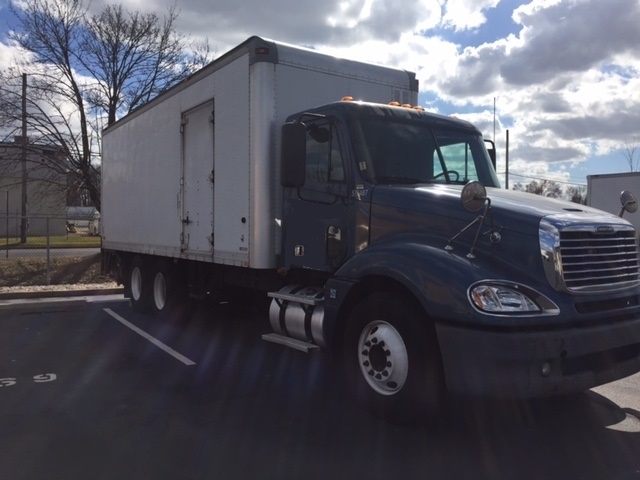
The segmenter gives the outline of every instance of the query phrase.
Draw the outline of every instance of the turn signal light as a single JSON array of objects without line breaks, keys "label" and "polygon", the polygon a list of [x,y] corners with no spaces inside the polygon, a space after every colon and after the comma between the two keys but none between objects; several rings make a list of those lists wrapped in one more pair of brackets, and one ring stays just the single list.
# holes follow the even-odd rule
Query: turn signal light
[{"label": "turn signal light", "polygon": [[[403,104],[401,104],[397,101],[391,101],[387,104],[390,106],[400,107],[404,108],[411,109],[418,111],[425,111],[424,107],[418,106],[411,106],[413,105],[407,103]],[[350,102],[354,101],[354,97],[347,95],[341,98],[341,101],[346,102]]]}]

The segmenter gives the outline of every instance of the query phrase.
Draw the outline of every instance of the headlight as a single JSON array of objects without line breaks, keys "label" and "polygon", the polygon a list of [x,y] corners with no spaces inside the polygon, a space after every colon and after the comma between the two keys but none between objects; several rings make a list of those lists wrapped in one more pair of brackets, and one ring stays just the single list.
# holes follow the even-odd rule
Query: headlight
[{"label": "headlight", "polygon": [[482,311],[493,313],[524,312],[541,312],[542,308],[531,298],[520,290],[515,286],[512,287],[503,285],[483,284],[479,284],[472,287],[469,292],[470,299],[475,307]]}]

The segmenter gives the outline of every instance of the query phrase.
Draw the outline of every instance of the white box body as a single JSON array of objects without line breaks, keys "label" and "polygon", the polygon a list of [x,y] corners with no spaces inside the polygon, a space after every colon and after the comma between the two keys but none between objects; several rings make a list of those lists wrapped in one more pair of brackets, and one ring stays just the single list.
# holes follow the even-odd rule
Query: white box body
[{"label": "white box body", "polygon": [[[622,207],[620,200],[620,195],[622,191],[630,191],[640,202],[640,172],[628,172],[625,173],[587,175],[587,205],[613,214],[618,215]],[[640,211],[633,213],[624,212],[622,217],[633,224],[637,231],[640,231]]]},{"label": "white box body", "polygon": [[279,182],[280,132],[285,119],[291,114],[348,96],[368,101],[387,103],[392,100],[416,105],[418,89],[415,74],[406,71],[340,59],[309,50],[252,37],[183,82],[107,128],[103,135],[101,224],[104,249],[150,254],[261,269],[276,267],[280,248],[281,201],[282,191]]}]

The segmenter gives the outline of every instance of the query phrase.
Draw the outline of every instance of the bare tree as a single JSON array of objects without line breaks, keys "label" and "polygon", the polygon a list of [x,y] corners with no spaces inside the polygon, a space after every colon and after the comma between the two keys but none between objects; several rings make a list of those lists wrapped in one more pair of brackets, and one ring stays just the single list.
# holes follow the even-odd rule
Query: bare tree
[{"label": "bare tree", "polygon": [[[74,52],[79,52],[79,40],[86,12],[86,8],[77,0],[58,1],[30,0],[24,4],[21,10],[12,3],[10,5],[12,12],[18,19],[20,28],[11,32],[11,39],[25,51],[33,64],[22,63],[20,70],[30,70],[30,79],[33,87],[37,90],[36,103],[31,102],[30,134],[36,134],[54,145],[59,145],[70,165],[84,181],[91,197],[99,206],[99,187],[87,181],[92,177],[92,154],[86,108],[81,85],[73,64]],[[72,106],[73,114],[63,111],[62,105]],[[4,82],[11,87],[11,77]]]},{"label": "bare tree", "polygon": [[569,201],[583,205],[587,204],[586,203],[586,186],[569,186],[566,191],[566,197]]},{"label": "bare tree", "polygon": [[554,181],[548,180],[534,180],[527,184],[517,183],[513,186],[513,190],[523,191],[525,192],[552,198],[558,198],[562,197],[562,188],[560,184]]},{"label": "bare tree", "polygon": [[185,78],[196,68],[200,67],[208,60],[209,50],[192,56],[185,52],[189,44],[185,37],[176,33],[174,25],[178,15],[175,6],[171,7],[163,20],[155,14],[144,15],[138,12],[128,12],[120,5],[107,5],[100,14],[88,19],[86,32],[83,37],[81,46],[83,54],[78,59],[83,66],[97,82],[87,98],[93,105],[107,114],[107,125],[114,123],[118,113],[124,111],[128,112]]},{"label": "bare tree", "polygon": [[561,198],[563,195],[563,191],[562,187],[558,182],[547,180],[543,180],[544,186],[544,195],[551,198]]},{"label": "bare tree", "polygon": [[629,166],[631,172],[639,171],[640,163],[640,155],[636,158],[638,152],[640,148],[637,141],[626,140],[622,153],[626,160]]},{"label": "bare tree", "polygon": [[[26,98],[27,112],[26,118],[28,135],[25,147],[28,160],[27,175],[30,180],[37,181],[39,195],[45,198],[52,190],[65,190],[69,181],[86,189],[84,185],[82,171],[78,167],[80,156],[78,154],[83,130],[76,128],[75,116],[63,111],[65,103],[52,89],[32,88]],[[0,96],[3,100],[0,110],[0,117],[5,127],[3,131],[7,137],[19,135],[22,116],[22,100],[17,83],[19,76],[11,70],[0,73]],[[0,167],[0,175],[18,170],[21,159],[21,143],[14,142],[11,150],[12,154],[3,156],[3,161]],[[34,82],[39,79],[34,77]],[[11,145],[4,142],[5,146]]]},{"label": "bare tree", "polygon": [[125,11],[122,6],[107,6],[98,15],[90,16],[83,0],[26,0],[10,7],[20,26],[10,34],[10,39],[25,52],[25,61],[1,74],[0,126],[14,125],[19,117],[17,79],[25,70],[29,75],[29,104],[28,111],[29,137],[34,136],[37,143],[53,145],[60,153],[58,162],[51,162],[51,168],[67,171],[77,187],[86,190],[94,205],[100,210],[99,166],[100,160],[100,131],[104,124],[111,124],[121,115],[140,105],[187,76],[195,69],[209,61],[208,43],[205,50],[193,49],[193,42],[175,33],[176,9],[172,6],[164,18]]}]

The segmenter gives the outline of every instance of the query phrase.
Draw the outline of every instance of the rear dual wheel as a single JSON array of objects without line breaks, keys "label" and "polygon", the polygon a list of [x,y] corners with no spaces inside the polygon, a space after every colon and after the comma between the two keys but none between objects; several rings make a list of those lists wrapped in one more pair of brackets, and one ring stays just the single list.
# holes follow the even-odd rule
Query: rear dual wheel
[{"label": "rear dual wheel", "polygon": [[152,299],[151,306],[154,313],[158,315],[162,315],[172,310],[179,300],[181,293],[179,286],[176,281],[176,272],[170,263],[161,260],[157,262],[152,274]]},{"label": "rear dual wheel", "polygon": [[178,299],[180,291],[175,281],[175,274],[170,263],[164,260],[158,260],[154,262],[137,255],[132,261],[130,269],[130,295],[131,305],[134,311],[141,312],[151,311],[156,314],[163,314],[173,307]]},{"label": "rear dual wheel", "polygon": [[141,312],[147,312],[150,308],[150,288],[148,276],[149,275],[149,271],[143,257],[137,256],[132,259],[129,271],[129,278],[130,300],[131,306],[134,311]]}]

